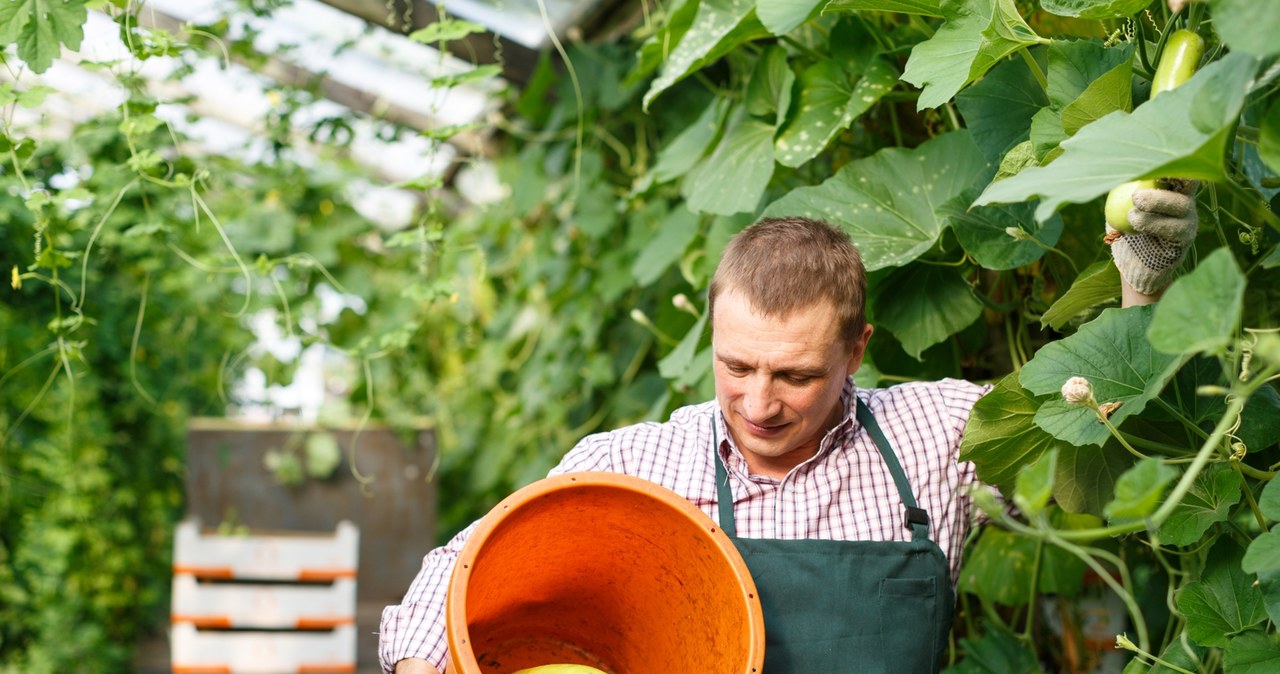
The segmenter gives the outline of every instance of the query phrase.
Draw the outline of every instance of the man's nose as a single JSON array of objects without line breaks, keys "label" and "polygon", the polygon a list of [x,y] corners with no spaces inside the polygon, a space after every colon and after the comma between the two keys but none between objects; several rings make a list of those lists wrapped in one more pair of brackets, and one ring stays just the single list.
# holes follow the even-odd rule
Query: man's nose
[{"label": "man's nose", "polygon": [[772,377],[764,374],[755,374],[748,380],[743,398],[744,411],[751,422],[762,423],[772,418],[779,410],[780,404],[775,395]]}]

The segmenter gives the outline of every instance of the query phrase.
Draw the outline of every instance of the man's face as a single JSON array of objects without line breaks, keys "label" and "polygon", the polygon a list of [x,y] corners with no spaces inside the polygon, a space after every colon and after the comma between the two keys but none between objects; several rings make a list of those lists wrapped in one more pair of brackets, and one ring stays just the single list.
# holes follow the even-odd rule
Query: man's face
[{"label": "man's face", "polygon": [[840,418],[839,399],[846,377],[858,369],[872,328],[868,325],[860,339],[852,346],[840,339],[835,310],[827,301],[778,317],[768,317],[756,312],[744,296],[730,288],[716,298],[713,320],[714,372],[717,398],[729,429],[753,473],[780,477],[815,454],[823,436]]}]

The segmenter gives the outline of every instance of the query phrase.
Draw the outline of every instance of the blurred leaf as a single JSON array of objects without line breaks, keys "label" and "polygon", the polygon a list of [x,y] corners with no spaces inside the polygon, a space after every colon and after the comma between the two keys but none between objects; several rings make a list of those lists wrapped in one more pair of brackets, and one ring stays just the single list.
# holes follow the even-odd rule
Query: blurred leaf
[{"label": "blurred leaf", "polygon": [[746,89],[745,104],[747,110],[750,114],[763,117],[774,113],[779,121],[785,118],[789,109],[795,76],[788,62],[786,50],[779,46],[775,45],[765,49],[757,61],[755,69]]},{"label": "blurred leaf", "polygon": [[977,542],[967,554],[960,573],[957,590],[976,594],[988,601],[1007,606],[1024,606],[1029,602],[1035,568],[1037,541],[994,527],[985,527]]},{"label": "blurred leaf", "polygon": [[[657,184],[662,184],[683,176],[695,166],[715,140],[720,129],[720,119],[725,107],[725,99],[715,98],[707,106],[694,123],[685,128],[666,146],[659,152],[657,160],[645,179]],[[647,182],[643,185],[647,190]]]},{"label": "blurred leaf", "polygon": [[1242,560],[1242,570],[1248,573],[1261,574],[1273,574],[1280,573],[1280,530],[1274,530],[1262,534],[1251,542]]},{"label": "blurred leaf", "polygon": [[1079,447],[1064,443],[1059,453],[1054,481],[1054,496],[1056,503],[1069,513],[1102,516],[1106,505],[1113,497],[1116,484],[1122,474],[1135,464],[1132,456],[1116,442],[1110,441],[1099,447],[1091,446]]},{"label": "blurred leaf", "polygon": [[413,41],[430,45],[437,43],[458,40],[473,34],[485,32],[485,28],[478,24],[459,19],[445,17],[440,18],[424,27],[409,34],[408,38]]},{"label": "blurred leaf", "polygon": [[1057,454],[1056,450],[1049,450],[1032,464],[1023,467],[1018,476],[1013,497],[1014,504],[1028,517],[1034,517],[1042,511],[1048,503],[1053,491],[1053,485],[1056,468]]},{"label": "blurred leaf", "polygon": [[984,161],[967,132],[953,132],[928,141],[913,149],[887,148],[867,158],[850,162],[820,185],[794,189],[765,209],[764,216],[800,215],[823,219],[844,229],[858,243],[867,271],[906,264],[933,246],[950,221],[934,212],[933,204],[943,203],[989,175],[990,166]]},{"label": "blurred leaf", "polygon": [[729,215],[741,212],[755,212],[774,171],[773,141],[774,127],[746,115],[745,111],[739,110],[716,149],[689,172],[682,186],[687,208],[693,212]]},{"label": "blurred leaf", "polygon": [[837,135],[892,89],[898,78],[892,67],[879,58],[870,61],[855,86],[850,89],[843,65],[833,61],[821,61],[806,69],[800,76],[800,89],[795,115],[780,132],[775,142],[778,162],[788,167],[798,167],[819,155]]},{"label": "blurred leaf", "polygon": [[643,106],[645,110],[658,95],[688,75],[716,61],[733,48],[743,43],[768,36],[769,32],[759,21],[753,11],[755,4],[738,0],[701,0],[697,5],[696,15],[688,31],[683,34],[675,48],[663,60],[662,73],[652,81],[643,99]]},{"label": "blurred leaf", "polygon": [[943,16],[941,6],[946,0],[832,0],[822,9],[823,13],[870,11],[882,11],[929,16]]},{"label": "blurred leaf", "polygon": [[325,432],[313,432],[308,435],[305,446],[305,461],[306,475],[314,479],[326,479],[332,476],[342,461],[342,452],[338,442],[332,433]]},{"label": "blurred leaf", "polygon": [[1024,201],[1037,196],[1041,198],[1035,217],[1046,221],[1062,204],[1089,202],[1124,181],[1170,175],[1207,180],[1225,179],[1223,161],[1225,147],[1252,82],[1257,63],[1251,56],[1234,52],[1200,70],[1190,81],[1138,107],[1132,114],[1116,112],[1088,126],[1061,145],[1066,152],[1050,165],[1031,168],[988,187],[976,203],[981,204]]},{"label": "blurred leaf", "polygon": [[761,22],[773,35],[781,36],[787,33],[804,22],[813,15],[817,14],[820,7],[828,0],[757,0],[756,10]]},{"label": "blurred leaf", "polygon": [[79,50],[83,36],[83,26],[87,20],[86,0],[56,0],[50,3],[43,0],[12,0],[0,5],[0,45],[17,44],[17,55],[36,73],[44,73],[60,54],[62,45],[73,51]]},{"label": "blurred leaf", "polygon": [[1166,353],[1178,355],[1201,353],[1218,354],[1231,345],[1239,325],[1246,282],[1230,249],[1222,246],[1201,261],[1192,272],[1175,280],[1157,306],[1147,335],[1153,347]]},{"label": "blurred leaf", "polygon": [[1112,520],[1141,519],[1153,513],[1161,502],[1166,486],[1180,475],[1178,471],[1166,465],[1160,459],[1148,458],[1141,460],[1122,475],[1116,483],[1114,499],[1104,509],[1104,514]]},{"label": "blurred leaf", "polygon": [[1042,7],[1047,11],[1061,16],[1076,17],[1087,19],[1107,19],[1131,16],[1150,4],[1149,0],[1041,0]]},{"label": "blurred leaf", "polygon": [[1280,481],[1273,479],[1266,484],[1259,499],[1259,507],[1262,513],[1268,518],[1274,521],[1280,521]]},{"label": "blurred leaf", "polygon": [[1258,147],[1258,152],[1261,158],[1274,175],[1280,175],[1280,98],[1272,102],[1263,118],[1260,130],[1260,137]]},{"label": "blurred leaf", "polygon": [[992,629],[977,640],[966,638],[959,639],[965,654],[964,658],[954,665],[943,670],[944,674],[987,674],[991,673],[1012,674],[1039,674],[1043,671],[1037,660],[1037,656],[1015,637],[1004,632]]},{"label": "blurred leaf", "polygon": [[[698,369],[697,361],[700,356],[699,348],[710,339],[707,332],[708,313],[704,312],[672,351],[660,360],[658,364],[659,374],[666,379],[685,379],[690,372]],[[710,367],[711,358],[707,356],[705,367]]]},{"label": "blurred leaf", "polygon": [[1224,43],[1234,51],[1240,51],[1263,57],[1280,54],[1280,42],[1276,38],[1276,27],[1280,25],[1280,3],[1249,0],[1206,0],[1212,14],[1214,30]]},{"label": "blurred leaf", "polygon": [[699,216],[678,204],[660,222],[658,231],[652,236],[636,258],[632,266],[632,271],[637,285],[646,286],[654,282],[678,260],[688,246],[696,237],[700,229]]},{"label": "blurred leaf", "polygon": [[1113,301],[1120,296],[1121,284],[1118,270],[1109,258],[1094,263],[1082,271],[1076,278],[1069,289],[1051,305],[1041,318],[1041,325],[1046,325],[1059,331],[1073,319],[1096,306]]}]

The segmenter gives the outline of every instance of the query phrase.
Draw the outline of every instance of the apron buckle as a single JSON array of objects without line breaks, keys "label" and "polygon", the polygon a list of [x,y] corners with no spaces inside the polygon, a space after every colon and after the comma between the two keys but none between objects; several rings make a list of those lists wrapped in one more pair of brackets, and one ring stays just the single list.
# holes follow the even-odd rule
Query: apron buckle
[{"label": "apron buckle", "polygon": [[919,524],[928,527],[930,521],[926,510],[916,507],[910,506],[906,506],[906,511],[904,519],[904,528],[911,529],[913,525]]}]

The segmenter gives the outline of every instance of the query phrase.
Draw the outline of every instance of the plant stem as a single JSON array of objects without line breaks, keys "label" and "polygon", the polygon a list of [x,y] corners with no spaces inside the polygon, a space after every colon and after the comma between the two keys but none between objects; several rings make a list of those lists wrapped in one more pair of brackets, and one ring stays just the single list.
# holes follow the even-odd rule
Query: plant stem
[{"label": "plant stem", "polygon": [[1260,203],[1257,197],[1233,180],[1227,180],[1217,184],[1222,186],[1235,197],[1245,203],[1248,208],[1276,231],[1280,232],[1280,217],[1273,213],[1265,203]]},{"label": "plant stem", "polygon": [[1031,73],[1043,91],[1047,94],[1047,77],[1034,57],[1030,52],[1028,46],[1022,46],[1018,51],[1027,65]]},{"label": "plant stem", "polygon": [[1242,395],[1231,399],[1226,410],[1209,437],[1204,443],[1193,461],[1184,473],[1181,479],[1157,511],[1150,517],[1150,529],[1157,529],[1168,518],[1190,490],[1194,482],[1211,458],[1243,409],[1248,396]]},{"label": "plant stem", "polygon": [[[1267,527],[1266,520],[1258,504],[1251,491],[1246,485],[1241,491],[1242,491],[1254,516],[1262,531],[1266,531]],[[1237,467],[1242,464],[1235,463],[1233,467]]]},{"label": "plant stem", "polygon": [[1207,433],[1197,425],[1183,415],[1181,411],[1157,396],[1151,400],[1163,409],[1202,439],[1209,437]]}]

